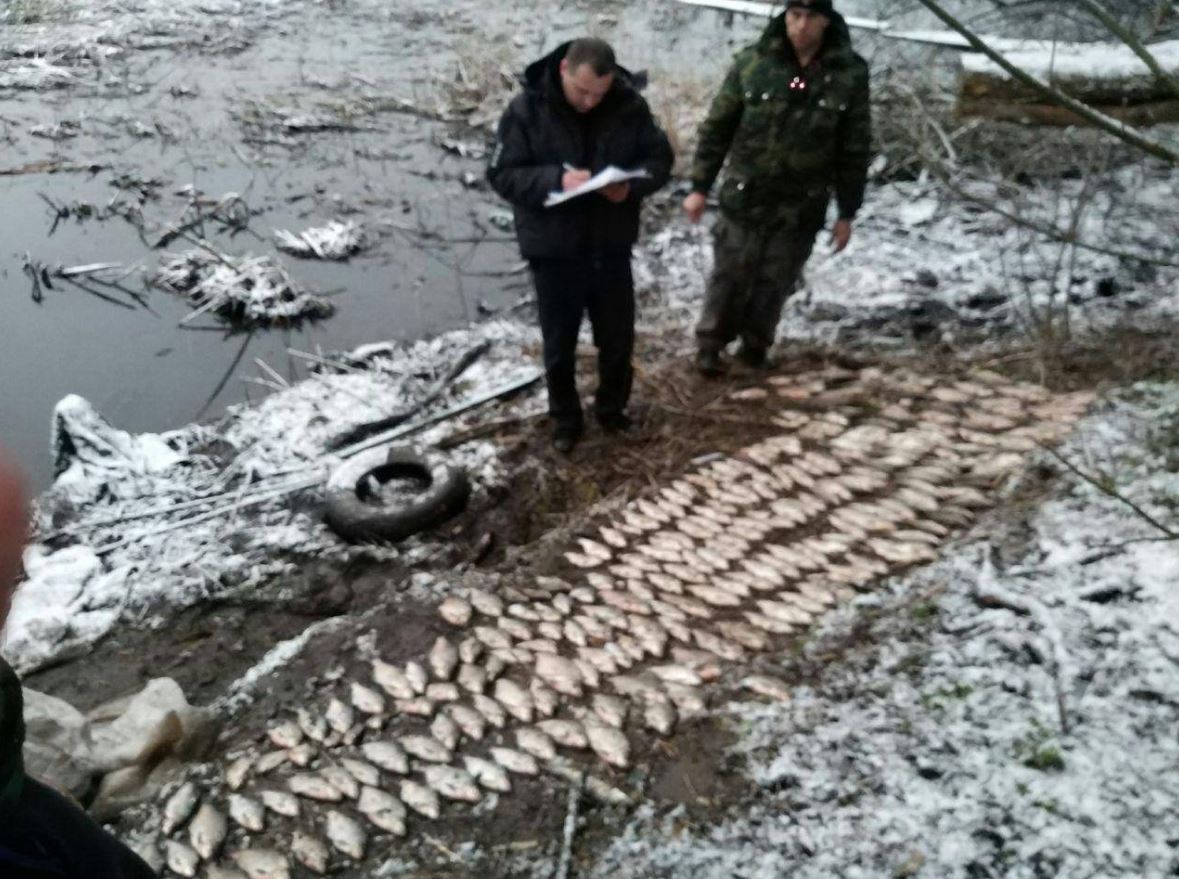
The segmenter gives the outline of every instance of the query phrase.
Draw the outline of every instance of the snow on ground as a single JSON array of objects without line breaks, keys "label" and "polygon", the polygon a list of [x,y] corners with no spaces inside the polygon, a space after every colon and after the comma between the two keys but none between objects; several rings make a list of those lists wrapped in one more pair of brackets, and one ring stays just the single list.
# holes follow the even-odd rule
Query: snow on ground
[{"label": "snow on ground", "polygon": [[[787,704],[735,704],[724,710],[725,722],[739,737],[732,749],[759,790],[753,802],[714,817],[712,826],[685,830],[685,815],[644,808],[589,875],[752,879],[907,876],[956,877],[1162,877],[1178,870],[1179,756],[1179,546],[1084,480],[1068,477],[1062,490],[1029,512],[1028,519],[982,524],[946,559],[832,615],[805,648],[812,663],[850,635],[854,623],[874,614],[868,634]],[[1166,524],[1174,521],[1179,387],[1140,385],[1118,393],[1080,427],[1062,454],[1091,473],[1114,479],[1119,491]],[[763,670],[788,674],[790,660]]]},{"label": "snow on ground", "polygon": [[[236,406],[216,425],[193,425],[165,434],[133,437],[106,424],[83,399],[67,397],[56,412],[59,476],[38,504],[40,541],[26,552],[27,579],[18,590],[6,634],[5,655],[19,670],[28,670],[94,642],[119,620],[163,612],[163,604],[181,608],[227,591],[253,589],[297,570],[301,561],[328,556],[344,562],[359,555],[413,560],[429,556],[434,548],[414,538],[395,547],[348,547],[321,521],[316,494],[340,457],[326,453],[329,442],[357,425],[387,416],[420,400],[463,354],[484,341],[492,345],[439,399],[410,421],[431,415],[535,374],[535,365],[524,349],[536,341],[536,331],[522,324],[499,321],[406,345],[373,345],[339,360],[341,372],[329,369],[251,406]],[[477,504],[489,488],[505,478],[493,444],[473,441],[447,454],[470,472]],[[461,417],[413,435],[404,441],[429,446],[465,424]],[[531,396],[510,405],[520,414],[535,409],[538,397]]]}]

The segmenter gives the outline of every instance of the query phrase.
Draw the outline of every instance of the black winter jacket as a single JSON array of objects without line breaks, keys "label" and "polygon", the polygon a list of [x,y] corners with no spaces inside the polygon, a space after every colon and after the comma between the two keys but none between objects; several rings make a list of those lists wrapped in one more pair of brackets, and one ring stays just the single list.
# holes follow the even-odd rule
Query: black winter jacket
[{"label": "black winter jacket", "polygon": [[[523,258],[585,258],[629,252],[638,237],[641,199],[667,184],[675,155],[666,136],[655,121],[631,74],[620,68],[610,92],[596,108],[583,115],[566,102],[559,78],[559,63],[568,50],[568,42],[526,68],[522,92],[514,98],[501,119],[487,175],[492,187],[513,205],[518,241]],[[631,181],[630,197],[617,205],[594,192],[550,209],[542,206],[549,193],[559,191],[566,164],[596,173],[611,164],[627,170],[645,168],[651,177]]]}]

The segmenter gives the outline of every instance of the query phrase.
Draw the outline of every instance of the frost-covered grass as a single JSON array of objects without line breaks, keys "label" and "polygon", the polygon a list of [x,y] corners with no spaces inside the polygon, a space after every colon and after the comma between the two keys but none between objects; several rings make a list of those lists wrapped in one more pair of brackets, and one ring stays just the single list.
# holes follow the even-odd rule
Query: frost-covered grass
[{"label": "frost-covered grass", "polygon": [[[984,523],[951,556],[830,618],[805,651],[813,668],[834,644],[853,644],[786,705],[736,704],[725,710],[748,775],[759,787],[754,800],[683,833],[684,815],[646,808],[598,861],[590,876],[692,877],[703,879],[798,877],[1162,877],[1179,868],[1179,838],[1169,817],[1179,812],[1179,741],[1175,734],[1179,711],[1179,544],[1156,540],[1160,533],[1085,481],[1066,478],[1062,487],[1022,518]],[[1179,387],[1136,386],[1087,420],[1063,452],[1069,459],[1111,474],[1120,491],[1165,522],[1173,522],[1175,434]],[[872,623],[852,640],[850,628],[868,614]],[[789,676],[792,663],[781,660],[766,667]]]}]

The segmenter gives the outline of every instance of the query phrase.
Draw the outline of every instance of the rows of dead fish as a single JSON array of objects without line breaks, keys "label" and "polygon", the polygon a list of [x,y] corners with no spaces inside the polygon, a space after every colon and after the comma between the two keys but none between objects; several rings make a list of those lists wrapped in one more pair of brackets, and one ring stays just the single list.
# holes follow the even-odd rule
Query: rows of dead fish
[{"label": "rows of dead fish", "polygon": [[[367,853],[370,831],[404,837],[414,816],[438,820],[446,802],[473,804],[512,790],[512,778],[547,772],[580,779],[585,765],[560,755],[562,750],[587,752],[610,768],[630,766],[629,722],[663,737],[706,707],[702,686],[721,677],[723,665],[775,647],[775,637],[795,634],[881,576],[932,559],[940,542],[991,502],[985,493],[963,481],[988,483],[1077,415],[1084,400],[1050,401],[1040,392],[996,381],[940,386],[915,376],[907,390],[933,405],[917,411],[903,396],[860,425],[838,410],[815,414],[784,409],[776,418],[787,432],[708,463],[648,497],[638,499],[564,555],[580,584],[549,576],[494,594],[473,588],[442,601],[438,613],[461,637],[438,637],[425,660],[395,665],[373,657],[370,680],[351,682],[319,712],[303,708],[268,730],[269,753],[242,755],[224,770],[225,805],[189,781],[171,794],[163,805],[164,860],[176,875],[193,876],[209,861],[208,877],[274,879],[290,875],[287,854],[316,874],[329,870],[335,852],[357,862]],[[234,827],[246,835],[267,833],[270,821],[307,819],[308,805],[327,810],[311,828],[293,829],[280,848],[238,847],[228,867],[213,865]],[[752,674],[741,681],[746,690],[771,698],[789,698],[784,682]],[[586,790],[606,802],[626,802],[627,795],[591,773]],[[800,398],[798,379],[775,385],[783,397]]]}]

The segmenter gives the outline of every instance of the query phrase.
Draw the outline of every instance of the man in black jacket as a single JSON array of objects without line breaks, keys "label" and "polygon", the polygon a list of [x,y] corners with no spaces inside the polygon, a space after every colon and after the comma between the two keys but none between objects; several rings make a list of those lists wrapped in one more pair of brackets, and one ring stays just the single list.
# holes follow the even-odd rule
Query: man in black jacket
[{"label": "man in black jacket", "polygon": [[[150,879],[155,875],[145,863],[95,824],[80,808],[55,791],[25,775],[22,758],[24,731],[22,691],[18,679],[6,663],[0,658],[0,876],[4,879]],[[27,519],[19,477],[0,455],[0,632],[6,620],[11,601],[12,584],[19,570]]]},{"label": "man in black jacket", "polygon": [[[674,156],[667,137],[656,123],[631,74],[617,65],[612,48],[601,40],[588,38],[566,43],[526,69],[523,92],[515,97],[502,117],[487,176],[494,189],[513,205],[520,252],[529,261],[537,294],[551,417],[555,423],[554,444],[559,451],[570,452],[583,432],[584,422],[575,380],[576,346],[583,313],[588,311],[599,356],[599,384],[595,400],[595,415],[606,432],[624,431],[631,425],[626,409],[631,389],[635,307],[630,255],[638,236],[641,200],[667,183]],[[574,190],[608,166],[645,171],[648,176],[612,185],[547,209],[544,205],[550,193]]]}]

